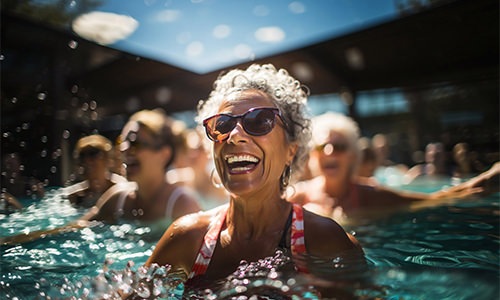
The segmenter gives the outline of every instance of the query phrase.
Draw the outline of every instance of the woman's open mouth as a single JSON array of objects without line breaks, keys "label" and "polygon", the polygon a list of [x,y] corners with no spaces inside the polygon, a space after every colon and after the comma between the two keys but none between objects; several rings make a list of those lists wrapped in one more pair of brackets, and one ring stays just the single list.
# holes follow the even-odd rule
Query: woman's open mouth
[{"label": "woman's open mouth", "polygon": [[248,154],[233,154],[227,155],[225,157],[226,164],[228,168],[230,174],[245,174],[250,172],[254,170],[261,160],[256,157]]}]

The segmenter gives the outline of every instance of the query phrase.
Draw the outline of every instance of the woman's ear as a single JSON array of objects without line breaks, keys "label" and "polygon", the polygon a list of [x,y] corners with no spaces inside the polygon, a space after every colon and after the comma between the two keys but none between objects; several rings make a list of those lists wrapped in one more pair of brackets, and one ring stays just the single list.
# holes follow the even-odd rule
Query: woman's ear
[{"label": "woman's ear", "polygon": [[298,146],[296,143],[293,143],[288,146],[287,157],[287,164],[290,165],[292,164],[293,159],[295,156],[297,152]]},{"label": "woman's ear", "polygon": [[165,146],[163,147],[162,147],[160,151],[161,151],[162,156],[164,159],[164,164],[167,164],[168,161],[170,161],[172,154],[172,148],[169,146]]}]

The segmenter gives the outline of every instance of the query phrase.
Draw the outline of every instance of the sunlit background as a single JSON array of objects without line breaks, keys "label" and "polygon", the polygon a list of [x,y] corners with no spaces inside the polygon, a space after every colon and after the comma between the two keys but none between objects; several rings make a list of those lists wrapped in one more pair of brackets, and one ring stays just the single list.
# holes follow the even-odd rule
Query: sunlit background
[{"label": "sunlit background", "polygon": [[444,0],[353,0],[319,1],[151,0],[135,1],[105,0],[13,1],[3,0],[1,4],[1,153],[19,152],[23,156],[25,173],[43,179],[49,187],[63,185],[72,169],[71,151],[77,138],[96,131],[114,140],[128,116],[139,109],[161,107],[190,126],[198,100],[206,98],[219,72],[235,67],[245,67],[253,62],[274,64],[287,69],[311,89],[310,108],[314,115],[331,109],[350,115],[359,123],[364,136],[370,137],[380,132],[390,137],[392,160],[409,165],[416,163],[412,154],[423,149],[428,142],[442,141],[449,152],[456,142],[467,142],[486,164],[498,160],[499,136],[498,37],[498,0]]}]

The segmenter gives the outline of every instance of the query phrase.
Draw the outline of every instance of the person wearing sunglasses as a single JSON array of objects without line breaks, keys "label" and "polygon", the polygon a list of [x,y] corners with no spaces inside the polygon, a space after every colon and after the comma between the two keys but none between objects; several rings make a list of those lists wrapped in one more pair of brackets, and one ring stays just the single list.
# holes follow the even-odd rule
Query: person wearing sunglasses
[{"label": "person wearing sunglasses", "polygon": [[312,179],[301,181],[289,189],[290,201],[302,205],[307,209],[320,215],[329,217],[344,225],[352,225],[361,222],[368,222],[373,217],[384,216],[397,210],[435,205],[447,201],[469,197],[490,190],[487,186],[494,183],[500,169],[500,165],[495,165],[488,171],[468,182],[432,193],[423,193],[399,190],[379,184],[375,181],[359,176],[358,170],[362,159],[362,154],[359,142],[360,131],[356,122],[351,118],[340,113],[328,112],[312,118],[313,124],[312,148],[309,165],[315,175]]},{"label": "person wearing sunglasses", "polygon": [[306,106],[307,92],[299,82],[282,69],[278,70],[271,64],[261,65],[254,64],[244,70],[235,69],[218,78],[208,99],[198,105],[197,121],[204,128],[211,145],[211,151],[219,181],[229,193],[229,202],[210,210],[185,216],[174,222],[164,234],[146,264],[171,265],[172,271],[185,275],[187,285],[202,281],[212,282],[225,277],[236,271],[241,261],[254,262],[267,257],[274,256],[277,250],[282,250],[290,257],[296,270],[304,273],[317,271],[304,258],[313,256],[325,260],[350,256],[364,263],[364,254],[356,239],[344,231],[335,221],[311,213],[287,201],[285,195],[286,187],[298,176],[308,151],[308,142],[311,134]]},{"label": "person wearing sunglasses", "polygon": [[153,234],[160,235],[172,221],[186,214],[198,212],[200,208],[197,197],[193,191],[182,185],[169,183],[166,179],[166,171],[174,160],[176,154],[174,142],[176,138],[172,129],[173,119],[169,118],[161,108],[152,110],[142,110],[133,114],[123,128],[119,138],[120,142],[119,146],[126,172],[126,176],[128,180],[137,184],[137,188],[124,197],[122,193],[117,193],[98,206],[97,214],[85,217],[89,219],[98,219],[113,223],[122,220],[134,220],[151,225]]},{"label": "person wearing sunglasses", "polygon": [[72,204],[79,207],[89,208],[95,205],[102,194],[112,186],[120,182],[128,182],[125,178],[112,172],[111,173],[113,149],[111,141],[102,135],[96,134],[85,136],[77,141],[74,151],[74,158],[78,163],[77,176],[84,177],[82,181],[64,188],[65,193]]}]

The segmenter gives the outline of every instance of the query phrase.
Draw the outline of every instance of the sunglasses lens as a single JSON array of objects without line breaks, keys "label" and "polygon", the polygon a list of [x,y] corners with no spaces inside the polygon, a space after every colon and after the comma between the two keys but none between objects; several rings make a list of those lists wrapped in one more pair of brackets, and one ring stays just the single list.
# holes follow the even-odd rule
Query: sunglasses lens
[{"label": "sunglasses lens", "polygon": [[205,124],[206,132],[209,138],[215,141],[221,142],[227,138],[229,132],[235,127],[236,123],[236,119],[228,115],[222,115],[217,115],[213,117],[206,120]]},{"label": "sunglasses lens", "polygon": [[349,147],[347,144],[339,143],[338,144],[332,143],[326,143],[316,147],[317,152],[318,151],[321,151],[327,155],[330,155],[334,153],[343,153],[347,151]]},{"label": "sunglasses lens", "polygon": [[334,147],[334,151],[341,152],[345,152],[348,148],[347,144],[334,144],[333,147]]},{"label": "sunglasses lens", "polygon": [[275,111],[268,109],[256,109],[246,114],[243,120],[243,126],[246,132],[255,136],[259,136],[264,135],[268,133],[273,129],[275,121]]}]

